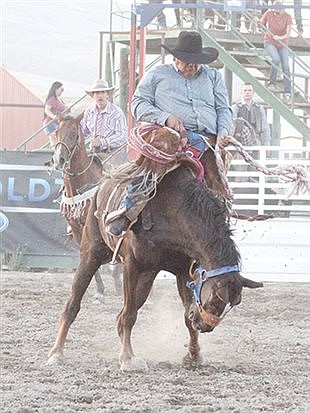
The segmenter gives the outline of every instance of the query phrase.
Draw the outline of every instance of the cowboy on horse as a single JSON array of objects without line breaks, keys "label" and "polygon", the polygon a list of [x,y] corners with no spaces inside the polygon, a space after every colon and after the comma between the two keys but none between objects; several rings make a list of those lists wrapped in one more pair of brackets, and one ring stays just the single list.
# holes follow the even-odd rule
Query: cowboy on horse
[{"label": "cowboy on horse", "polygon": [[[176,44],[172,49],[162,45],[167,51],[173,55],[173,63],[158,66],[144,75],[138,85],[132,100],[132,112],[137,121],[169,127],[180,134],[183,148],[193,157],[199,159],[204,168],[204,178],[208,187],[220,195],[229,198],[230,192],[223,177],[225,170],[219,171],[214,150],[215,145],[224,144],[232,126],[232,113],[229,105],[227,90],[220,72],[216,69],[206,66],[217,59],[219,51],[210,47],[202,47],[202,39],[199,33],[192,31],[181,31]],[[106,220],[107,230],[110,234],[118,236],[126,231],[131,222],[129,212],[133,205],[135,185],[131,185],[126,188],[128,193],[121,203],[119,209],[108,214]]]}]

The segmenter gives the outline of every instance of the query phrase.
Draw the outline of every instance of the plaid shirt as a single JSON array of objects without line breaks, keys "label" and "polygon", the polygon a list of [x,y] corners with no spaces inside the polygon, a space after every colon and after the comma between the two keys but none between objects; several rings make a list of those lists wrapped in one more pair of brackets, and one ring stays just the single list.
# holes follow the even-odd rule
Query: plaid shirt
[{"label": "plaid shirt", "polygon": [[100,112],[96,105],[86,110],[81,121],[81,126],[85,139],[99,138],[101,142],[101,149],[105,151],[119,148],[127,140],[128,130],[125,116],[122,110],[116,105],[110,102],[108,102],[104,110]]}]

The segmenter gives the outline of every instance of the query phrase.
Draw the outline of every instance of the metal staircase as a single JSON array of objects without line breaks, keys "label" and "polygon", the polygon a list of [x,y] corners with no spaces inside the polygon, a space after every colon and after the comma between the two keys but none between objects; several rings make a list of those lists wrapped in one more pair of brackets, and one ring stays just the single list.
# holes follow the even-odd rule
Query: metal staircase
[{"label": "metal staircase", "polygon": [[[310,106],[308,84],[310,77],[310,67],[306,65],[298,55],[290,48],[289,53],[292,60],[293,69],[291,78],[292,82],[292,100],[290,104],[285,103],[281,98],[281,81],[278,82],[279,88],[279,92],[270,92],[266,86],[270,69],[272,64],[262,47],[258,47],[250,41],[248,37],[242,33],[232,24],[228,21],[226,21],[229,31],[229,39],[220,36],[215,38],[214,34],[207,30],[201,29],[202,25],[198,24],[198,29],[202,36],[205,44],[209,45],[218,49],[220,53],[219,60],[233,73],[245,82],[252,83],[258,96],[271,108],[288,122],[302,135],[304,139],[310,140],[310,130],[307,124],[307,120],[310,119]],[[304,89],[296,82],[296,78],[305,78],[305,85]],[[246,19],[254,19],[248,12],[241,15]],[[298,67],[305,74],[297,74]],[[283,72],[279,68],[279,73],[285,76]],[[302,114],[298,113],[302,110]]]}]

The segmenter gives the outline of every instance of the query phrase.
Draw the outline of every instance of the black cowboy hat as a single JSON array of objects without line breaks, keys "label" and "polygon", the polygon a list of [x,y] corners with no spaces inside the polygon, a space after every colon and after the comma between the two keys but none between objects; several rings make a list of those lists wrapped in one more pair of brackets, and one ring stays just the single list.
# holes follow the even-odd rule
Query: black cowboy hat
[{"label": "black cowboy hat", "polygon": [[175,47],[170,49],[166,46],[162,44],[161,46],[164,48],[175,57],[180,60],[187,63],[202,64],[208,64],[216,60],[219,54],[219,52],[215,48],[209,47],[202,48],[202,40],[201,36],[198,32],[190,31],[181,31],[178,37]]}]

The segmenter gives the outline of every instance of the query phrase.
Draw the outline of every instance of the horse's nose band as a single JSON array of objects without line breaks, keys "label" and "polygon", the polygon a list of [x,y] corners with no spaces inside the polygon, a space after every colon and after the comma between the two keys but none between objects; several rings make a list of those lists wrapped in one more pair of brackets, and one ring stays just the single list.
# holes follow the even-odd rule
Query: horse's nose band
[{"label": "horse's nose band", "polygon": [[201,299],[201,291],[204,283],[209,279],[217,276],[226,274],[232,272],[239,272],[240,268],[239,264],[231,266],[226,266],[211,270],[204,270],[200,264],[193,273],[198,272],[200,278],[196,281],[188,281],[185,285],[193,291],[193,295],[201,316],[204,321],[205,322],[213,327],[216,327],[228,312],[232,309],[231,304],[227,309],[225,308],[221,316],[221,317],[206,312],[202,306]]}]

